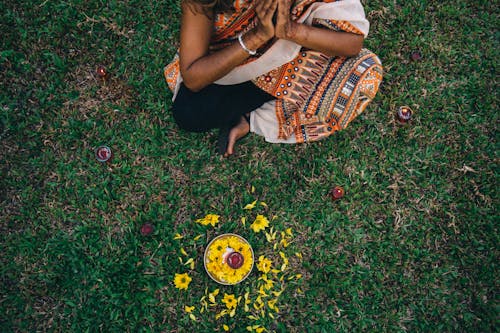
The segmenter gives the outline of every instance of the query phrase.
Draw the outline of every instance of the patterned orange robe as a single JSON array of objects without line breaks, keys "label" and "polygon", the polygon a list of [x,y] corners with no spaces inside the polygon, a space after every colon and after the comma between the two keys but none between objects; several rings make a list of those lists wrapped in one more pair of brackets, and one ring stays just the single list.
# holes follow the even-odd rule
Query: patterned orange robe
[{"label": "patterned orange robe", "polygon": [[[383,69],[380,61],[377,56],[365,48],[356,57],[330,57],[316,51],[303,48],[294,59],[252,80],[259,88],[276,97],[275,108],[279,140],[287,140],[291,138],[298,143],[322,139],[346,127],[358,115],[363,112],[369,102],[375,97],[382,79]],[[252,29],[256,24],[256,16],[252,0],[235,0],[234,5],[234,12],[217,14],[214,22],[215,30],[211,45],[211,50],[217,50],[235,42],[238,35]],[[343,31],[359,34],[364,34],[356,26],[347,21],[324,19],[313,19],[312,25],[338,31]],[[177,56],[165,69],[165,76],[170,87],[174,92],[176,83],[179,79],[179,65]],[[296,19],[312,4],[318,0],[297,0],[292,8],[292,19]],[[258,50],[257,56],[248,58],[247,63],[254,60],[269,49],[273,42]],[[335,2],[335,0],[324,0],[323,2]]]}]

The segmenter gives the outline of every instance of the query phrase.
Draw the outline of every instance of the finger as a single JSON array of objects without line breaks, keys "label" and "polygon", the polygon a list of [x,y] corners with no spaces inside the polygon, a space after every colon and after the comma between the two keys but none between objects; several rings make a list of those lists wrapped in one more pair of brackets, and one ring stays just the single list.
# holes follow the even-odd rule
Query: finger
[{"label": "finger", "polygon": [[269,6],[266,11],[266,18],[271,19],[274,14],[276,11],[278,6],[278,2],[276,1],[270,1]]},{"label": "finger", "polygon": [[266,23],[264,22],[269,22],[271,21],[273,16],[276,11],[277,7],[277,1],[273,1],[268,4],[263,5],[263,6],[258,12],[256,9],[257,15],[257,16],[261,22]]},{"label": "finger", "polygon": [[278,13],[281,15],[285,14],[287,11],[287,4],[286,0],[279,0],[277,1],[278,5]]},{"label": "finger", "polygon": [[258,0],[256,5],[255,7],[256,11],[260,11],[261,12],[266,10],[270,5],[270,3],[274,2],[276,1],[270,0]]},{"label": "finger", "polygon": [[260,8],[262,12],[266,13],[270,10],[271,10],[277,6],[277,1],[275,0],[263,0],[259,1]]}]

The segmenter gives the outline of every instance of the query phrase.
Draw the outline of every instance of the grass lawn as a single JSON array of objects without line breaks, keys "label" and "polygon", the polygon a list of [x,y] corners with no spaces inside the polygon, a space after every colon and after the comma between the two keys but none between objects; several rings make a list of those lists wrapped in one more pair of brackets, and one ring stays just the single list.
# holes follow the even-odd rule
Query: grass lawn
[{"label": "grass lawn", "polygon": [[[171,97],[161,72],[176,51],[180,13],[178,1],[3,0],[0,13],[0,332],[225,332],[259,331],[264,326],[268,332],[498,332],[498,175],[497,110],[499,4],[493,1],[383,0],[363,1],[372,28],[365,45],[379,55],[385,67],[385,79],[373,104],[345,130],[324,141],[302,145],[271,145],[253,134],[243,139],[234,158],[222,159],[215,151],[216,132],[193,134],[178,130],[169,111]],[[249,239],[257,256],[270,258],[276,271],[268,273],[272,286],[262,289],[265,282],[255,267],[249,278],[237,286],[219,286],[204,272],[202,255],[207,242],[223,232],[235,232]],[[101,144],[109,145],[115,154],[111,163],[103,165],[95,160],[94,149]],[[410,125],[400,125],[393,118],[401,105],[409,105],[415,112]],[[233,317],[224,313],[223,294],[242,296]],[[254,233],[249,226],[259,214],[269,218],[268,241],[264,232]],[[176,273],[188,273],[192,280],[187,290],[177,290],[173,282]],[[194,222],[210,213],[221,216],[214,228]],[[336,184],[345,187],[345,197],[333,202],[327,195]],[[96,76],[95,69],[101,63],[110,73],[105,81]],[[153,235],[143,236],[139,231],[144,222],[154,225]],[[409,59],[414,49],[423,53],[420,62]],[[257,199],[255,209],[242,209]],[[184,306],[195,306],[189,314]]]}]

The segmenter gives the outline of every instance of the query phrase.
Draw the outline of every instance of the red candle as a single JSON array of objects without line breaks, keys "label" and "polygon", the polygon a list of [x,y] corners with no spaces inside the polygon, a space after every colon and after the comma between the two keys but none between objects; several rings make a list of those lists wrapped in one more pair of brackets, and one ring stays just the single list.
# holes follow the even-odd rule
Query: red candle
[{"label": "red candle", "polygon": [[242,266],[244,261],[244,257],[238,252],[233,252],[229,254],[227,258],[227,263],[231,268],[236,269],[240,268]]},{"label": "red candle", "polygon": [[107,146],[101,146],[97,148],[95,152],[96,158],[98,161],[104,163],[108,161],[112,158],[112,153],[111,149]]},{"label": "red candle", "polygon": [[337,200],[343,197],[345,192],[344,193],[344,189],[340,186],[336,186],[332,189],[331,194],[333,200]]},{"label": "red candle", "polygon": [[154,226],[153,225],[149,223],[144,223],[140,229],[140,231],[141,235],[146,236],[148,236],[152,234],[154,230]]},{"label": "red candle", "polygon": [[403,106],[399,108],[397,112],[397,118],[400,122],[405,123],[411,120],[413,111],[407,106]]},{"label": "red candle", "polygon": [[101,78],[105,78],[107,75],[107,73],[105,67],[101,65],[99,65],[96,70],[97,75]]}]

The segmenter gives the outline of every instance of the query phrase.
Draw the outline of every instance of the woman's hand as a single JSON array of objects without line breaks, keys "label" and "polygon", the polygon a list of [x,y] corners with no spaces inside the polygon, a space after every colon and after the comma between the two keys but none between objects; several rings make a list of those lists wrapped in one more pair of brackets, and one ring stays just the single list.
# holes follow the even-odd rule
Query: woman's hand
[{"label": "woman's hand", "polygon": [[258,36],[266,41],[274,37],[275,35],[275,29],[274,24],[272,20],[278,6],[278,2],[275,0],[257,0],[257,3],[255,7],[256,14],[258,18],[258,24],[256,28],[256,32]]},{"label": "woman's hand", "polygon": [[321,52],[329,56],[344,56],[348,57],[357,55],[360,51],[363,44],[364,36],[346,32],[340,32],[334,31],[324,28],[312,26],[296,22],[291,19],[291,7],[294,0],[274,0],[278,2],[275,30],[275,37],[281,39],[286,39],[309,49]]},{"label": "woman's hand", "polygon": [[[186,87],[192,91],[198,91],[220,79],[237,66],[243,63],[251,55],[236,41],[226,47],[215,52],[209,52],[213,29],[213,13],[206,15],[203,6],[195,1],[191,5],[182,0],[182,19],[180,35],[180,47],[179,51],[180,61],[180,70]],[[246,47],[251,50],[256,50],[274,37],[274,27],[272,19],[277,9],[277,0],[257,0],[256,12],[259,20],[256,28],[244,34],[242,39]]]},{"label": "woman's hand", "polygon": [[280,39],[293,39],[296,33],[297,28],[300,24],[291,20],[290,13],[292,4],[292,0],[277,0],[278,7],[277,10],[277,15],[275,29],[275,36]]}]

